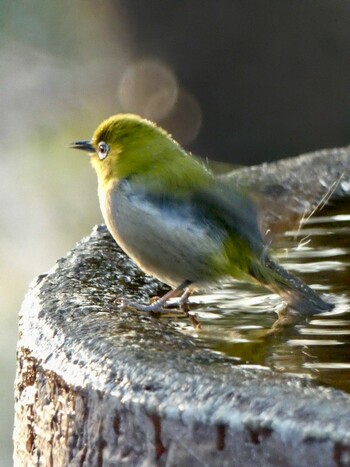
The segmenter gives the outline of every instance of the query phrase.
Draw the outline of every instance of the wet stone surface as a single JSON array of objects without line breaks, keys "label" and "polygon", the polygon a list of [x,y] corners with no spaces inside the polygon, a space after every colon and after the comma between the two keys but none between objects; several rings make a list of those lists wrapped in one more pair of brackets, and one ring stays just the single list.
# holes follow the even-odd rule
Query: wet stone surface
[{"label": "wet stone surface", "polygon": [[262,223],[265,229],[270,228],[283,231],[294,225],[301,216],[311,211],[322,201],[324,197],[329,198],[332,202],[349,197],[350,193],[350,146],[343,148],[327,149],[287,159],[282,159],[274,163],[266,163],[251,167],[241,168],[221,177],[225,181],[244,190],[253,196],[263,212]]}]

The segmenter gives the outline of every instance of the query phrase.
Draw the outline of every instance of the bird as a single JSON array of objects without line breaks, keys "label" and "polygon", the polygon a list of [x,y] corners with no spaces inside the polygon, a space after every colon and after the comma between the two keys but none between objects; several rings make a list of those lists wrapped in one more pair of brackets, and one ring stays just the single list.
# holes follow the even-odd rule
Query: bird
[{"label": "bird", "polygon": [[152,312],[164,312],[171,298],[180,296],[179,307],[184,306],[193,292],[220,286],[222,282],[230,279],[260,284],[280,296],[287,306],[304,315],[309,315],[330,311],[333,307],[300,279],[290,273],[272,259],[258,226],[258,214],[255,204],[247,195],[221,181],[200,161],[173,139],[169,133],[151,121],[134,114],[118,114],[106,119],[98,126],[90,140],[72,142],[70,147],[84,151],[88,154],[98,177],[98,195],[102,215],[109,231],[119,246],[142,270],[170,286],[171,290],[157,300],[144,304],[124,299],[126,305],[139,311]]}]

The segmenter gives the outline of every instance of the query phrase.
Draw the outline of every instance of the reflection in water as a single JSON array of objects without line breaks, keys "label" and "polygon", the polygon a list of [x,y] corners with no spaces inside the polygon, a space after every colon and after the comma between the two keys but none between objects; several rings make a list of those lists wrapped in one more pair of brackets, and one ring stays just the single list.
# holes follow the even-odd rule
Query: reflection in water
[{"label": "reflection in water", "polygon": [[[191,301],[191,309],[200,320],[201,330],[191,328],[187,323],[180,321],[179,326],[184,332],[196,335],[202,345],[230,356],[239,365],[257,365],[290,374],[307,376],[320,383],[326,384],[350,392],[350,298],[349,285],[350,243],[350,223],[349,206],[342,212],[333,213],[309,219],[299,232],[289,231],[279,242],[275,255],[286,268],[296,273],[316,290],[336,305],[335,309],[331,312],[311,317],[302,317],[283,308],[279,297],[269,294],[262,288],[239,283],[226,284],[221,290],[216,290],[204,295],[195,295]],[[308,245],[298,246],[307,235]]]}]

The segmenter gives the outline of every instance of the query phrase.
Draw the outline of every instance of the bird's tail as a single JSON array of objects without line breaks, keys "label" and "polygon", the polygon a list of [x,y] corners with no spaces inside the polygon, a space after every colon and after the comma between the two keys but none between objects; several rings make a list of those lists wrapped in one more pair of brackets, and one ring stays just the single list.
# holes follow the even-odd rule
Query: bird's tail
[{"label": "bird's tail", "polygon": [[253,261],[250,268],[251,275],[261,283],[274,292],[280,295],[283,300],[287,302],[289,306],[303,314],[307,315],[320,313],[332,310],[335,306],[323,300],[316,292],[306,285],[303,281],[289,273],[281,266],[277,264],[266,255],[259,261]]}]

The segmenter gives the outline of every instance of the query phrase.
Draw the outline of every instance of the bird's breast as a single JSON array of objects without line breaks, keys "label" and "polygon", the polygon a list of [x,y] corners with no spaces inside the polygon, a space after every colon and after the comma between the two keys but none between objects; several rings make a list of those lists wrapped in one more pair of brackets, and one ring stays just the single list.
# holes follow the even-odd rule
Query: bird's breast
[{"label": "bird's breast", "polygon": [[[221,228],[199,213],[190,202],[172,199],[166,196],[153,195],[128,180],[123,180],[99,189],[99,196],[102,213],[108,228],[119,245],[144,271],[173,286],[185,280],[196,282],[206,283],[220,279],[225,273],[226,261],[223,244],[226,234]],[[217,271],[217,264],[222,264],[222,270]]]}]

